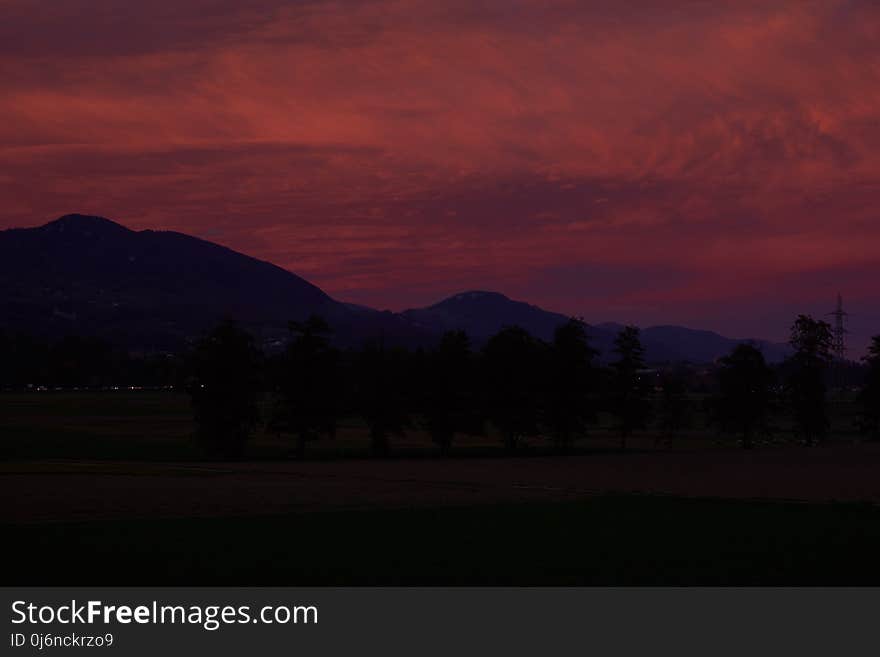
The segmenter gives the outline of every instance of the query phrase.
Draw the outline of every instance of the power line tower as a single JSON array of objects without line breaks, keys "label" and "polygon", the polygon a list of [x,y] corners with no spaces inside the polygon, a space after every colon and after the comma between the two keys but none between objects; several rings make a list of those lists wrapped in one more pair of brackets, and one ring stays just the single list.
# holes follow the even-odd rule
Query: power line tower
[{"label": "power line tower", "polygon": [[844,311],[842,297],[838,292],[836,310],[827,314],[834,318],[832,346],[832,351],[837,360],[842,363],[845,359],[846,355],[846,344],[845,337],[847,332],[845,326],[845,319],[849,314]]}]

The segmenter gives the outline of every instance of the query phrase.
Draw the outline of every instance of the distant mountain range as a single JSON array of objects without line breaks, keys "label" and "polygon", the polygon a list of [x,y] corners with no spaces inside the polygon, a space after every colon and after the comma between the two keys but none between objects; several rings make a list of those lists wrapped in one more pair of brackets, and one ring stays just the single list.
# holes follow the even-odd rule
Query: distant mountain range
[{"label": "distant mountain range", "polygon": [[[195,337],[225,317],[232,317],[254,332],[264,344],[284,340],[289,320],[302,319],[314,313],[324,316],[333,327],[336,340],[343,345],[353,345],[374,337],[405,346],[430,345],[446,330],[464,329],[478,345],[506,325],[518,325],[546,341],[567,317],[493,292],[475,291],[461,293],[431,306],[394,313],[336,301],[313,284],[284,269],[201,239],[170,231],[133,231],[104,218],[73,214],[36,228],[0,230],[0,328],[57,336],[68,334],[97,335],[131,347],[150,349],[172,348]],[[644,328],[642,335],[650,361],[711,362],[740,342],[714,333],[673,326]],[[604,354],[608,354],[619,326],[612,323],[590,327],[594,343]],[[782,360],[787,350],[785,345],[757,341],[770,361]]]},{"label": "distant mountain range", "polygon": [[[530,304],[512,300],[499,293],[483,291],[469,291],[454,296],[426,308],[407,310],[400,314],[425,330],[439,331],[462,329],[479,341],[491,336],[504,326],[516,325],[545,340],[551,340],[557,326],[568,320],[568,316],[547,311]],[[760,340],[727,338],[711,331],[698,330],[677,326],[655,326],[641,329],[641,336],[649,362],[676,362],[709,363],[730,352],[735,345],[744,342],[753,343],[761,349],[770,362],[782,361],[789,351],[787,345]],[[609,322],[590,326],[589,330],[593,345],[600,351],[605,359],[610,359],[615,338],[624,325]]]}]

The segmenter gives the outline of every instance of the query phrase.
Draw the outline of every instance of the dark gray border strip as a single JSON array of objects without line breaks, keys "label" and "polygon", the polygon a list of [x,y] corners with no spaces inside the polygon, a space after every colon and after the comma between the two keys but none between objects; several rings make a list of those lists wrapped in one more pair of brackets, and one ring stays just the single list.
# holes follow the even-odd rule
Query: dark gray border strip
[{"label": "dark gray border strip", "polygon": [[[374,654],[386,657],[432,654],[451,655],[701,655],[845,655],[876,654],[876,619],[880,589],[554,588],[4,588],[2,593],[6,631],[2,653],[13,655],[63,654],[88,650],[89,654],[138,655],[329,655]],[[260,613],[263,606],[314,608],[318,616],[287,623],[237,622],[209,630],[201,624],[140,623],[12,624],[14,600],[55,607],[68,606],[74,599],[80,606],[98,600],[105,606],[197,606],[207,617],[209,607],[248,605],[250,613]],[[67,648],[45,644],[45,634],[53,644],[67,636],[112,636],[112,646]]]}]

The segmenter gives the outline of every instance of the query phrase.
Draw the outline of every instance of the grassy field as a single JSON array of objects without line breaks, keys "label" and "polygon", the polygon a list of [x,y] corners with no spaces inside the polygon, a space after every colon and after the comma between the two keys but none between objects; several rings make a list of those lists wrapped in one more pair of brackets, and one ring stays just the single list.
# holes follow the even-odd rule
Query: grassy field
[{"label": "grassy field", "polygon": [[630,496],[603,496],[581,501],[453,508],[307,513],[263,517],[95,522],[3,526],[9,563],[16,565],[5,574],[6,584],[99,584],[398,585],[513,585],[880,584],[880,510],[869,505],[768,503]]},{"label": "grassy field", "polygon": [[[194,430],[188,396],[170,391],[121,391],[112,392],[56,392],[0,393],[0,457],[7,459],[167,460],[198,460],[202,457],[193,440]],[[342,419],[335,439],[326,439],[309,445],[309,458],[349,458],[369,455],[367,428],[359,418]],[[702,398],[691,399],[692,412],[687,426],[680,431],[673,444],[677,448],[697,449],[735,446],[735,437],[720,435],[708,425],[701,407]],[[292,439],[257,429],[247,448],[246,459],[284,459],[293,457]],[[856,407],[851,399],[833,399],[830,404],[833,441],[853,442],[860,438],[856,430]],[[392,449],[399,456],[436,456],[437,451],[423,431],[413,427],[406,435],[392,438]],[[613,449],[619,444],[610,418],[603,415],[588,437],[575,447],[580,450]],[[455,451],[462,455],[484,456],[501,450],[501,440],[491,433],[485,437],[458,436],[455,443]],[[771,444],[791,443],[790,419],[783,414],[776,419],[776,430],[767,442]],[[657,445],[657,432],[650,428],[631,437],[629,444],[636,449],[654,449]],[[546,440],[534,438],[524,447],[534,453],[548,452],[550,446]]]},{"label": "grassy field", "polygon": [[832,401],[833,445],[811,450],[793,444],[783,416],[770,442],[748,453],[707,428],[700,412],[672,446],[659,445],[650,430],[630,441],[632,451],[620,454],[608,417],[568,456],[552,456],[548,443],[536,438],[514,458],[505,457],[496,436],[457,439],[453,458],[442,459],[422,431],[413,431],[393,441],[393,459],[369,459],[366,427],[356,418],[342,422],[337,438],[310,445],[308,461],[296,462],[290,440],[262,432],[256,434],[242,463],[211,463],[195,448],[188,397],[168,391],[0,393],[0,436],[5,462],[0,465],[0,525],[9,561],[8,584],[207,584],[294,585],[496,584],[515,585],[642,584],[880,584],[880,446],[859,443],[853,425],[855,409],[850,399]]}]

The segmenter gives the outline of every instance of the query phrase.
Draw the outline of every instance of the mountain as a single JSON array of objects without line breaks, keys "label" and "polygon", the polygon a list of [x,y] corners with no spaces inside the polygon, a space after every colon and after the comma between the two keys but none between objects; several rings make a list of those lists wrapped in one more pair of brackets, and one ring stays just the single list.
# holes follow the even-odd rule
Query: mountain
[{"label": "mountain", "polygon": [[[469,291],[451,297],[426,308],[406,310],[401,314],[418,326],[442,331],[459,329],[467,332],[477,344],[484,342],[504,326],[515,325],[522,327],[535,336],[547,341],[552,340],[556,327],[568,320],[568,316],[544,310],[536,306],[511,299],[497,292]],[[698,363],[711,362],[730,352],[735,345],[744,342],[753,342],[763,350],[766,358],[772,362],[782,361],[787,352],[787,346],[762,341],[731,339],[710,331],[691,329],[678,326],[655,326],[642,329],[641,337],[646,349],[647,360],[653,363],[687,361]],[[601,352],[603,360],[612,360],[614,339],[624,325],[613,323],[601,323],[588,327],[592,344]]]},{"label": "mountain", "polygon": [[515,325],[542,339],[551,339],[556,327],[568,320],[567,316],[546,311],[536,306],[513,300],[499,293],[483,291],[470,291],[453,296],[427,308],[405,310],[400,314],[417,326],[441,331],[454,330],[464,330],[477,341],[485,340],[505,326]]},{"label": "mountain", "polygon": [[788,345],[753,339],[732,339],[711,331],[692,329],[679,326],[662,325],[642,329],[641,336],[648,358],[656,362],[668,362],[689,361],[695,363],[709,363],[728,353],[738,344],[746,342],[753,344],[761,350],[767,362],[781,362],[789,353]]},{"label": "mountain", "polygon": [[342,342],[370,333],[386,334],[405,342],[421,337],[406,322],[390,313],[354,308],[336,301],[314,285],[284,269],[203,240],[172,231],[134,231],[104,218],[73,214],[37,228],[0,230],[0,326],[51,335],[74,334],[98,335],[128,345],[167,347],[197,335],[225,317],[234,318],[266,340],[286,336],[288,321],[302,319],[315,312],[339,327]]},{"label": "mountain", "polygon": [[[0,329],[17,330],[57,337],[69,334],[94,335],[137,348],[173,348],[195,337],[224,318],[234,318],[269,345],[285,339],[289,320],[301,320],[314,313],[324,316],[333,327],[335,341],[342,346],[357,345],[370,338],[380,337],[388,343],[411,347],[432,344],[445,330],[465,329],[478,346],[503,327],[516,324],[543,340],[551,340],[556,327],[569,318],[488,290],[463,292],[428,307],[394,313],[337,301],[311,283],[285,269],[204,240],[172,231],[132,230],[102,217],[72,214],[37,228],[0,230]],[[740,342],[711,332],[672,326],[644,328],[642,335],[649,361],[711,362]],[[600,324],[590,327],[592,341],[608,361],[619,324]],[[782,360],[785,346],[761,343],[769,360]]]}]

